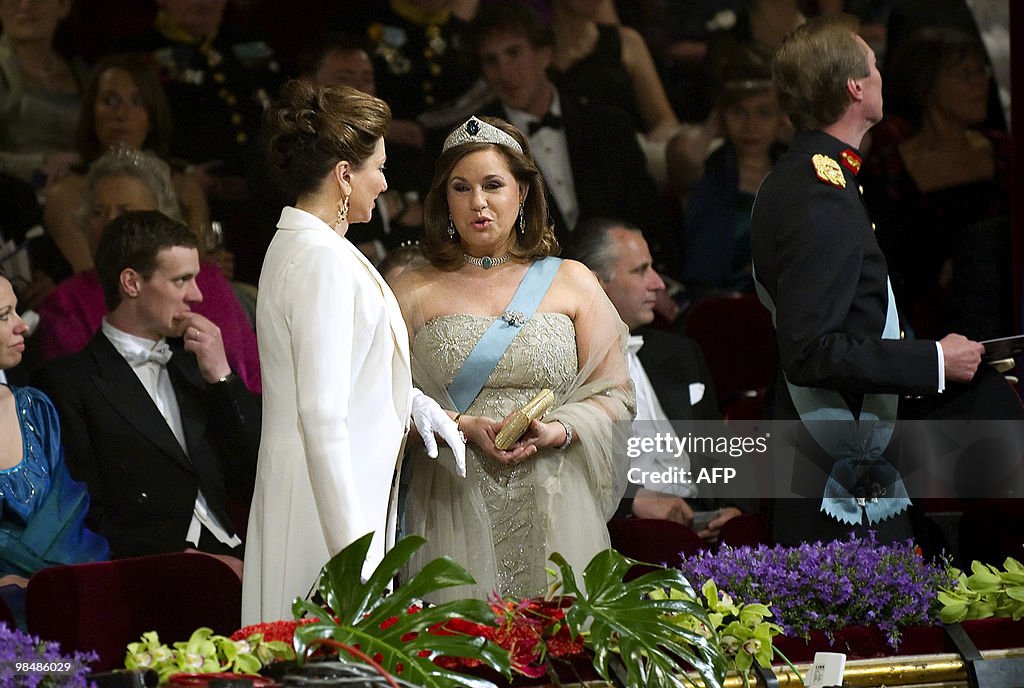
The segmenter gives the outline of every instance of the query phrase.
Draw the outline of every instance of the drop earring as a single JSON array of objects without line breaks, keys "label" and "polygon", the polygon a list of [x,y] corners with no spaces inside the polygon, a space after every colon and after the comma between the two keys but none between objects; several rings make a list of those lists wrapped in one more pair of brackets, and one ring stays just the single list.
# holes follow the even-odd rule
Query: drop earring
[{"label": "drop earring", "polygon": [[454,240],[456,235],[455,225],[454,227],[453,219],[449,215],[449,224],[448,222],[447,232],[450,240]]},{"label": "drop earring", "polygon": [[521,202],[518,223],[518,229],[520,238],[525,238],[526,230],[525,211],[524,206]]},{"label": "drop earring", "polygon": [[340,225],[346,222],[349,208],[349,196],[343,195],[339,203],[337,211],[337,224]]}]

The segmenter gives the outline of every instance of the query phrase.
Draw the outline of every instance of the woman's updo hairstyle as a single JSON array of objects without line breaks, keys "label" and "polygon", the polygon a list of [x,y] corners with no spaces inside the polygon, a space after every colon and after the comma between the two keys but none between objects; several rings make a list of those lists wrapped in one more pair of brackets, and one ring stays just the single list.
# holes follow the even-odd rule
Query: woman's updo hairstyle
[{"label": "woman's updo hairstyle", "polygon": [[293,203],[300,197],[317,189],[330,170],[340,161],[345,160],[358,169],[373,154],[377,141],[383,137],[391,119],[390,107],[378,98],[345,86],[319,87],[300,80],[292,80],[285,84],[278,100],[265,112],[262,133],[266,145],[268,174],[287,202]]}]

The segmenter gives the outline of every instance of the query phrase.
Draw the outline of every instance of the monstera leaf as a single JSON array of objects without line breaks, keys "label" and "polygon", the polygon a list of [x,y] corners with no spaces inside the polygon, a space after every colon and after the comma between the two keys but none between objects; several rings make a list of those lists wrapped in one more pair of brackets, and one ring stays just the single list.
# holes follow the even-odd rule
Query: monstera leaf
[{"label": "monstera leaf", "polygon": [[326,564],[318,589],[330,612],[308,601],[296,600],[292,609],[297,619],[305,615],[320,620],[300,626],[295,631],[296,656],[301,660],[309,647],[321,639],[328,639],[357,648],[393,674],[412,684],[431,688],[492,687],[490,682],[445,669],[431,661],[439,655],[476,659],[510,678],[510,663],[507,651],[479,637],[459,635],[432,635],[428,629],[456,617],[478,624],[494,624],[494,615],[486,601],[467,599],[441,604],[410,613],[410,608],[423,596],[439,589],[475,582],[463,567],[446,557],[432,560],[415,576],[389,595],[385,593],[393,578],[425,540],[418,536],[406,536],[388,552],[368,580],[361,582],[361,569],[374,533],[369,533],[342,550]]},{"label": "monstera leaf", "polygon": [[[703,680],[703,688],[721,688],[727,669],[727,662],[715,640],[673,623],[670,617],[686,614],[692,615],[710,627],[706,612],[697,600],[692,588],[678,569],[657,569],[629,582],[622,580],[636,562],[611,549],[598,553],[582,573],[586,592],[580,590],[571,567],[559,553],[552,554],[550,559],[560,568],[564,592],[577,598],[565,616],[571,634],[589,632],[588,645],[593,649],[595,670],[609,682],[609,661],[614,653],[619,654],[626,673],[625,682],[628,688],[676,688],[700,685],[680,670],[681,663],[689,664]],[[647,593],[672,589],[685,593],[674,598],[652,599]]]}]

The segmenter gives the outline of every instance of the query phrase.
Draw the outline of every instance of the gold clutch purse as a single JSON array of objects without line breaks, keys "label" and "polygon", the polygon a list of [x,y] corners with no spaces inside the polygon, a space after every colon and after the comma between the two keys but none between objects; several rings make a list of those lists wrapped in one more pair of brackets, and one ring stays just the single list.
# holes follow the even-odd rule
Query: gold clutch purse
[{"label": "gold clutch purse", "polygon": [[495,448],[504,451],[521,438],[533,420],[539,420],[550,409],[554,402],[554,393],[549,389],[543,389],[538,394],[519,410],[515,411],[498,433],[495,440]]}]

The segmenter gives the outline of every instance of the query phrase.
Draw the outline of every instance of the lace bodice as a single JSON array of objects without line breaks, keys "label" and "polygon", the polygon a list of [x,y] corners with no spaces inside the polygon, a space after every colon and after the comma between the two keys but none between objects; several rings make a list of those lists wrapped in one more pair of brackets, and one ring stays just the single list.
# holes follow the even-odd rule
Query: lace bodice
[{"label": "lace bodice", "polygon": [[[577,358],[574,329],[571,320],[562,313],[536,313],[524,326],[505,352],[472,409],[486,400],[487,405],[525,403],[538,390],[546,387],[554,390],[572,380],[577,372]],[[454,314],[435,317],[416,333],[412,349],[413,356],[430,362],[431,367],[445,372],[445,385],[450,383],[476,343],[496,318],[465,314]]]},{"label": "lace bodice", "polygon": [[[544,544],[550,525],[538,511],[533,459],[514,466],[506,466],[486,456],[471,442],[467,448],[467,479],[475,483],[486,507],[495,550],[497,584],[502,594],[521,596],[539,594],[545,586],[543,563],[546,557]],[[567,315],[555,313],[536,313],[523,327],[502,356],[483,389],[467,410],[468,415],[483,415],[498,419],[521,407],[544,387],[557,391],[574,381],[578,367],[574,325]],[[493,322],[495,318],[464,314],[452,314],[431,319],[415,336],[411,354],[421,364],[442,372],[445,385],[449,384],[479,339]]]}]

